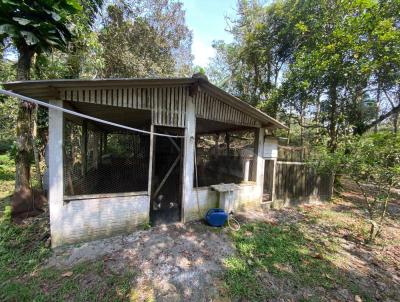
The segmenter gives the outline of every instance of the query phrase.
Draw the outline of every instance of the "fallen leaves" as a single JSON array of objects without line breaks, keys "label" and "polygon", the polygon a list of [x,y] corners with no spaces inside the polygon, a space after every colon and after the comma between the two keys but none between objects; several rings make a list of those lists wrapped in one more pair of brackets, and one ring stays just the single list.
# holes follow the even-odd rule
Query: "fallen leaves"
[{"label": "fallen leaves", "polygon": [[73,275],[73,272],[72,271],[69,271],[65,272],[60,276],[65,277],[69,277]]}]

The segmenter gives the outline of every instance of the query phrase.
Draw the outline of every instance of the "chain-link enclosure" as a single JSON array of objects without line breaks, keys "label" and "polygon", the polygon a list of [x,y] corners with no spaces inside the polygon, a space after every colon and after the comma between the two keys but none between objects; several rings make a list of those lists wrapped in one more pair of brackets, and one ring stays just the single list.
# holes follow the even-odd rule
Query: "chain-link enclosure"
[{"label": "chain-link enclosure", "polygon": [[149,148],[150,142],[149,135],[125,131],[118,128],[110,127],[96,123],[83,120],[72,120],[66,118],[64,125],[64,193],[66,196],[107,193],[120,193],[140,191],[146,191],[148,186]]},{"label": "chain-link enclosure", "polygon": [[255,131],[232,131],[214,134],[196,135],[196,154],[197,166],[198,186],[208,186],[221,183],[240,183],[244,181],[255,181],[255,176],[253,170],[255,159]]}]

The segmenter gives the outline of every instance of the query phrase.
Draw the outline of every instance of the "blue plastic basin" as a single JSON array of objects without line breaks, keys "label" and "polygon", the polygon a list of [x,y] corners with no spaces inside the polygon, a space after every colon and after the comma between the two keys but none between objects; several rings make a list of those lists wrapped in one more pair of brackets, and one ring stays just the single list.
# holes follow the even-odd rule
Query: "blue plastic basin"
[{"label": "blue plastic basin", "polygon": [[218,208],[209,209],[205,217],[206,220],[209,225],[217,227],[220,227],[224,225],[228,218],[228,214],[222,209]]}]

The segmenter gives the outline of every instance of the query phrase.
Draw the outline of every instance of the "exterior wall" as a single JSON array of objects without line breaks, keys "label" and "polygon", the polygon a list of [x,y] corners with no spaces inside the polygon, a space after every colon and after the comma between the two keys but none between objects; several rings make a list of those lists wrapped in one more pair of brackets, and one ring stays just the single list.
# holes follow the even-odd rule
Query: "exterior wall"
[{"label": "exterior wall", "polygon": [[[149,192],[133,196],[119,196],[98,198],[74,199],[64,200],[63,191],[63,115],[60,111],[49,109],[49,160],[50,164],[49,171],[50,180],[49,193],[50,219],[53,248],[61,245],[104,237],[119,233],[132,231],[139,226],[149,222],[150,202]],[[158,94],[153,91],[141,99],[132,97],[130,102],[128,97],[130,93],[117,93],[117,104],[108,102],[115,99],[112,91],[110,99],[103,100],[107,105],[127,107],[139,107],[130,104],[144,104],[153,110],[157,107],[159,115],[152,115],[153,124],[162,125],[171,124],[171,120],[176,121],[171,125],[185,127],[183,166],[182,201],[182,221],[187,221],[202,218],[208,209],[218,206],[218,193],[208,188],[193,189],[196,115],[200,109],[196,107],[195,99],[188,95],[188,88],[180,90],[177,94],[180,101],[186,99],[185,106],[177,106],[177,118],[168,115],[168,111],[161,110],[166,105],[155,101]],[[234,194],[237,209],[256,206],[260,204],[262,198],[264,166],[263,151],[264,129],[259,129],[258,136],[256,171],[255,183],[242,184]],[[93,94],[80,91],[76,93],[72,92],[64,92],[64,96],[71,96],[71,101],[90,102],[97,103],[92,96],[98,96],[97,92]],[[237,112],[230,114],[231,110],[226,110],[222,116],[234,124],[253,124],[253,120],[248,120]],[[56,106],[62,106],[62,101],[55,101]],[[199,201],[198,207],[197,197]]]},{"label": "exterior wall", "polygon": [[[148,223],[149,219],[149,210],[150,202],[148,192],[144,192],[133,196],[118,196],[103,198],[71,199],[64,201],[63,190],[63,113],[57,110],[49,109],[49,196],[50,224],[52,243],[52,248],[65,244],[94,239],[109,236],[113,234],[132,231],[140,225]],[[51,103],[62,108],[62,101],[52,101]]]},{"label": "exterior wall", "polygon": [[185,205],[184,217],[184,221],[191,221],[203,218],[209,209],[218,207],[218,193],[209,187],[199,187],[201,188],[194,189],[191,193],[190,197]]},{"label": "exterior wall", "polygon": [[[219,193],[215,191],[209,187],[201,187],[197,189],[194,189],[188,203],[186,204],[185,213],[185,221],[191,221],[204,218],[207,211],[211,208],[219,207]],[[257,187],[257,183],[248,183],[239,185],[239,189],[232,193],[232,197],[234,201],[234,206],[235,210],[243,210],[247,208],[253,208],[259,206],[262,195],[260,191]]]},{"label": "exterior wall", "polygon": [[52,234],[52,241],[56,241],[57,245],[72,243],[106,237],[116,234],[134,231],[140,226],[149,223],[150,200],[146,191],[143,195],[120,197],[115,197],[71,200],[64,203],[61,229],[57,232]]}]

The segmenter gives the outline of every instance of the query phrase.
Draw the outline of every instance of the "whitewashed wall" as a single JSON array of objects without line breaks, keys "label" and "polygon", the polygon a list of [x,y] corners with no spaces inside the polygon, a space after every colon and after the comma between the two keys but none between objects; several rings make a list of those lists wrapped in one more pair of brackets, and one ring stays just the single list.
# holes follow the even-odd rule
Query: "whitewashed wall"
[{"label": "whitewashed wall", "polygon": [[107,237],[115,234],[131,232],[143,225],[149,222],[149,210],[150,203],[148,195],[138,195],[136,196],[114,197],[86,199],[71,200],[64,202],[62,209],[62,218],[59,222],[60,224],[57,229],[52,231],[52,245],[55,246]]},{"label": "whitewashed wall", "polygon": [[[197,189],[194,189],[188,201],[185,206],[185,214],[184,221],[186,222],[204,218],[206,213],[210,208],[214,208],[219,207],[219,193],[213,190],[209,187],[201,187]],[[239,189],[233,192],[232,196],[236,210],[242,210],[248,208],[253,208],[259,206],[261,201],[262,196],[262,192],[257,184],[253,183],[249,183],[247,184],[240,184]]]}]

